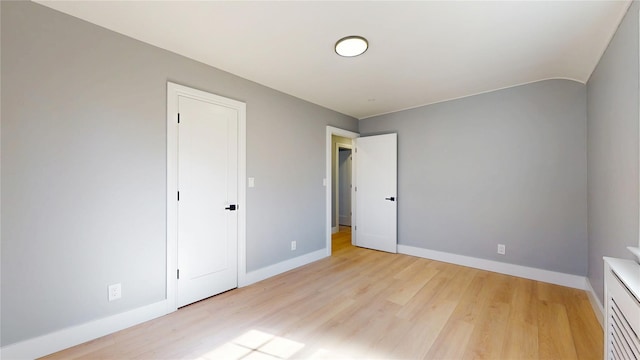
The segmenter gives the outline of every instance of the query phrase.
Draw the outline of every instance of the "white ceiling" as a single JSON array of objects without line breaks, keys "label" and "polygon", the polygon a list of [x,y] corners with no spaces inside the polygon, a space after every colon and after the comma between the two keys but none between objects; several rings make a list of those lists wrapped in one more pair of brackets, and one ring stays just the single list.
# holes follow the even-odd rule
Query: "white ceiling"
[{"label": "white ceiling", "polygon": [[[629,6],[631,1],[467,1],[463,2],[423,1],[173,1],[36,1],[44,5],[140,40],[202,62],[283,92],[360,119],[391,112],[541,80],[557,78],[586,82]],[[370,49],[358,58],[343,58],[334,53],[334,42],[347,35],[360,35],[369,39]]]}]

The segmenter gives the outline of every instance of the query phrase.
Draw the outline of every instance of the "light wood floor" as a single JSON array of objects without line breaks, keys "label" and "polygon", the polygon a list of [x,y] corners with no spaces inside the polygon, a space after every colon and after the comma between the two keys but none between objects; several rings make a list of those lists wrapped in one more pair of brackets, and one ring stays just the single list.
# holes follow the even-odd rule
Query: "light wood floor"
[{"label": "light wood floor", "polygon": [[334,235],[333,256],[250,286],[228,292],[181,309],[168,315],[49,356],[50,359],[96,358],[123,359],[195,358],[210,359],[362,358],[521,359],[601,359],[603,351],[603,334],[585,292],[569,288],[403,255],[394,255],[350,246],[348,230]]}]

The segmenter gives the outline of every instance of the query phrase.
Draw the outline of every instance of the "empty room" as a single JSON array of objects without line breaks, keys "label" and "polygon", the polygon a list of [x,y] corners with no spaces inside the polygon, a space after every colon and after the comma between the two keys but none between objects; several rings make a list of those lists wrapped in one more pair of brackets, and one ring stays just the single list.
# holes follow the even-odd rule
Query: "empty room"
[{"label": "empty room", "polygon": [[639,1],[0,1],[0,358],[5,359],[296,359],[300,358],[435,359],[640,359],[640,24]]}]

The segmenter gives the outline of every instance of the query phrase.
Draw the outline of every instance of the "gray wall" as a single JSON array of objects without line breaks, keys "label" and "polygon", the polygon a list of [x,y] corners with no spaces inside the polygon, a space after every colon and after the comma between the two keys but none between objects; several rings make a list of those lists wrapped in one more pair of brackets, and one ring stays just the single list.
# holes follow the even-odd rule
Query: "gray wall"
[{"label": "gray wall", "polygon": [[[1,314],[2,346],[162,300],[165,296],[166,190],[166,81],[171,81],[247,102],[247,175],[256,178],[256,187],[247,190],[247,265],[250,271],[325,247],[325,190],[324,186],[326,124],[357,132],[357,120],[325,109],[174,54],[128,38],[30,2],[1,2],[1,36],[2,116],[1,133],[2,175]],[[107,284],[122,282],[123,299],[117,302],[107,303]],[[298,251],[290,252],[289,243],[297,239]]]},{"label": "gray wall", "polygon": [[[579,83],[563,80],[549,80],[367,119],[359,121],[361,136],[390,132],[398,132],[398,238],[400,244],[579,275],[587,275],[586,112],[586,87]],[[496,255],[497,243],[506,244],[506,256]]]},{"label": "gray wall", "polygon": [[640,7],[639,2],[634,2],[628,12],[587,84],[588,114],[588,192],[589,214],[589,280],[602,302],[603,298],[603,256],[633,258],[625,246],[638,246],[638,187],[639,93],[639,29],[638,14]]}]

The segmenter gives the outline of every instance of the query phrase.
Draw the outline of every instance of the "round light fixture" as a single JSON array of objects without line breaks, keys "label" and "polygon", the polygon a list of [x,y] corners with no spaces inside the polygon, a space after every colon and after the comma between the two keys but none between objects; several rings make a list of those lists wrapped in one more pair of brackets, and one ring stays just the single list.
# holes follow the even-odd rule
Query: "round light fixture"
[{"label": "round light fixture", "polygon": [[366,39],[360,36],[348,36],[339,40],[335,45],[335,52],[339,55],[345,57],[354,57],[363,54],[368,48],[368,43]]}]

